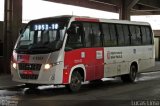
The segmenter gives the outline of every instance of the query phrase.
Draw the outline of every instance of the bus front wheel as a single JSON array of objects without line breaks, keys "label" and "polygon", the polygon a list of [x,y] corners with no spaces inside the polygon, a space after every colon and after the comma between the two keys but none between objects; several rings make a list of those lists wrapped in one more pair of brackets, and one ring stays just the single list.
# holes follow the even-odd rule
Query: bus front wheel
[{"label": "bus front wheel", "polygon": [[71,80],[69,84],[67,85],[66,86],[67,89],[72,92],[76,92],[80,90],[81,87],[82,77],[78,71],[74,71],[71,76]]},{"label": "bus front wheel", "polygon": [[135,65],[131,65],[130,69],[130,73],[125,75],[122,75],[121,78],[123,82],[127,82],[131,83],[135,82],[135,81],[137,74],[137,67]]}]

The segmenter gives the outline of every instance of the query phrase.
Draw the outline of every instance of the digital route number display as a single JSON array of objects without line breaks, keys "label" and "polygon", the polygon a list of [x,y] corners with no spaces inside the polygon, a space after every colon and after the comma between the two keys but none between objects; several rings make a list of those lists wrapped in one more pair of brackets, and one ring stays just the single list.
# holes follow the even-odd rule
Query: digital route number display
[{"label": "digital route number display", "polygon": [[55,30],[59,29],[59,25],[56,23],[52,24],[37,24],[33,25],[33,30],[37,31],[44,30]]}]

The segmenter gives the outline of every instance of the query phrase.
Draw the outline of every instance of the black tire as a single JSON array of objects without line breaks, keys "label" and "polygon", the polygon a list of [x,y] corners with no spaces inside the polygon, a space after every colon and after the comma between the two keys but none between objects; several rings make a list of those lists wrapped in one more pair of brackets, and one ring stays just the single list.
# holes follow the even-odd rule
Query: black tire
[{"label": "black tire", "polygon": [[33,84],[27,83],[25,84],[27,88],[32,89],[37,89],[39,85],[37,84]]},{"label": "black tire", "polygon": [[121,79],[123,82],[127,82],[131,83],[135,82],[135,81],[137,74],[137,69],[135,65],[131,65],[130,69],[130,73],[125,75],[123,75],[122,74]]},{"label": "black tire", "polygon": [[79,91],[81,87],[82,77],[78,71],[74,71],[72,74],[70,84],[66,85],[66,88],[71,92],[75,92]]}]

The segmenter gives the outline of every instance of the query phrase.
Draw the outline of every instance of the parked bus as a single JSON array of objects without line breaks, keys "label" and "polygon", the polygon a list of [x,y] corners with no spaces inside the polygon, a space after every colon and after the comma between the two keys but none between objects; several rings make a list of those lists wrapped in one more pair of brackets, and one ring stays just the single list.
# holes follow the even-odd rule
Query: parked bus
[{"label": "parked bus", "polygon": [[20,35],[17,41],[13,52],[11,69],[12,79],[15,81],[24,83],[30,87],[35,87],[41,84],[50,84],[57,85],[61,84],[66,86],[69,90],[75,92],[79,90],[82,84],[81,83],[85,81],[90,81],[99,80],[103,78],[110,77],[120,76],[124,82],[134,82],[136,78],[137,73],[144,72],[155,64],[154,47],[153,35],[151,27],[148,23],[142,22],[136,22],[116,20],[103,19],[91,18],[87,17],[69,16],[60,16],[56,17],[48,18],[34,20],[30,21],[22,31],[20,31]]}]

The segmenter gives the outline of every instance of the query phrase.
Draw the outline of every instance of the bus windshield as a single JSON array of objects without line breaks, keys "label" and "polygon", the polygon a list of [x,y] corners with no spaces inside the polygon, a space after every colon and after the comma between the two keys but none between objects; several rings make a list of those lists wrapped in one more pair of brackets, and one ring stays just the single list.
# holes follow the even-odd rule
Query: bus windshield
[{"label": "bus windshield", "polygon": [[44,53],[49,53],[58,50],[62,47],[64,37],[66,28],[66,24],[63,22],[57,22],[53,21],[55,22],[48,22],[50,23],[44,22],[37,22],[39,23],[34,22],[27,25],[23,32],[21,34],[19,40],[15,49],[18,53],[25,53],[32,54],[37,53],[35,54]]}]

